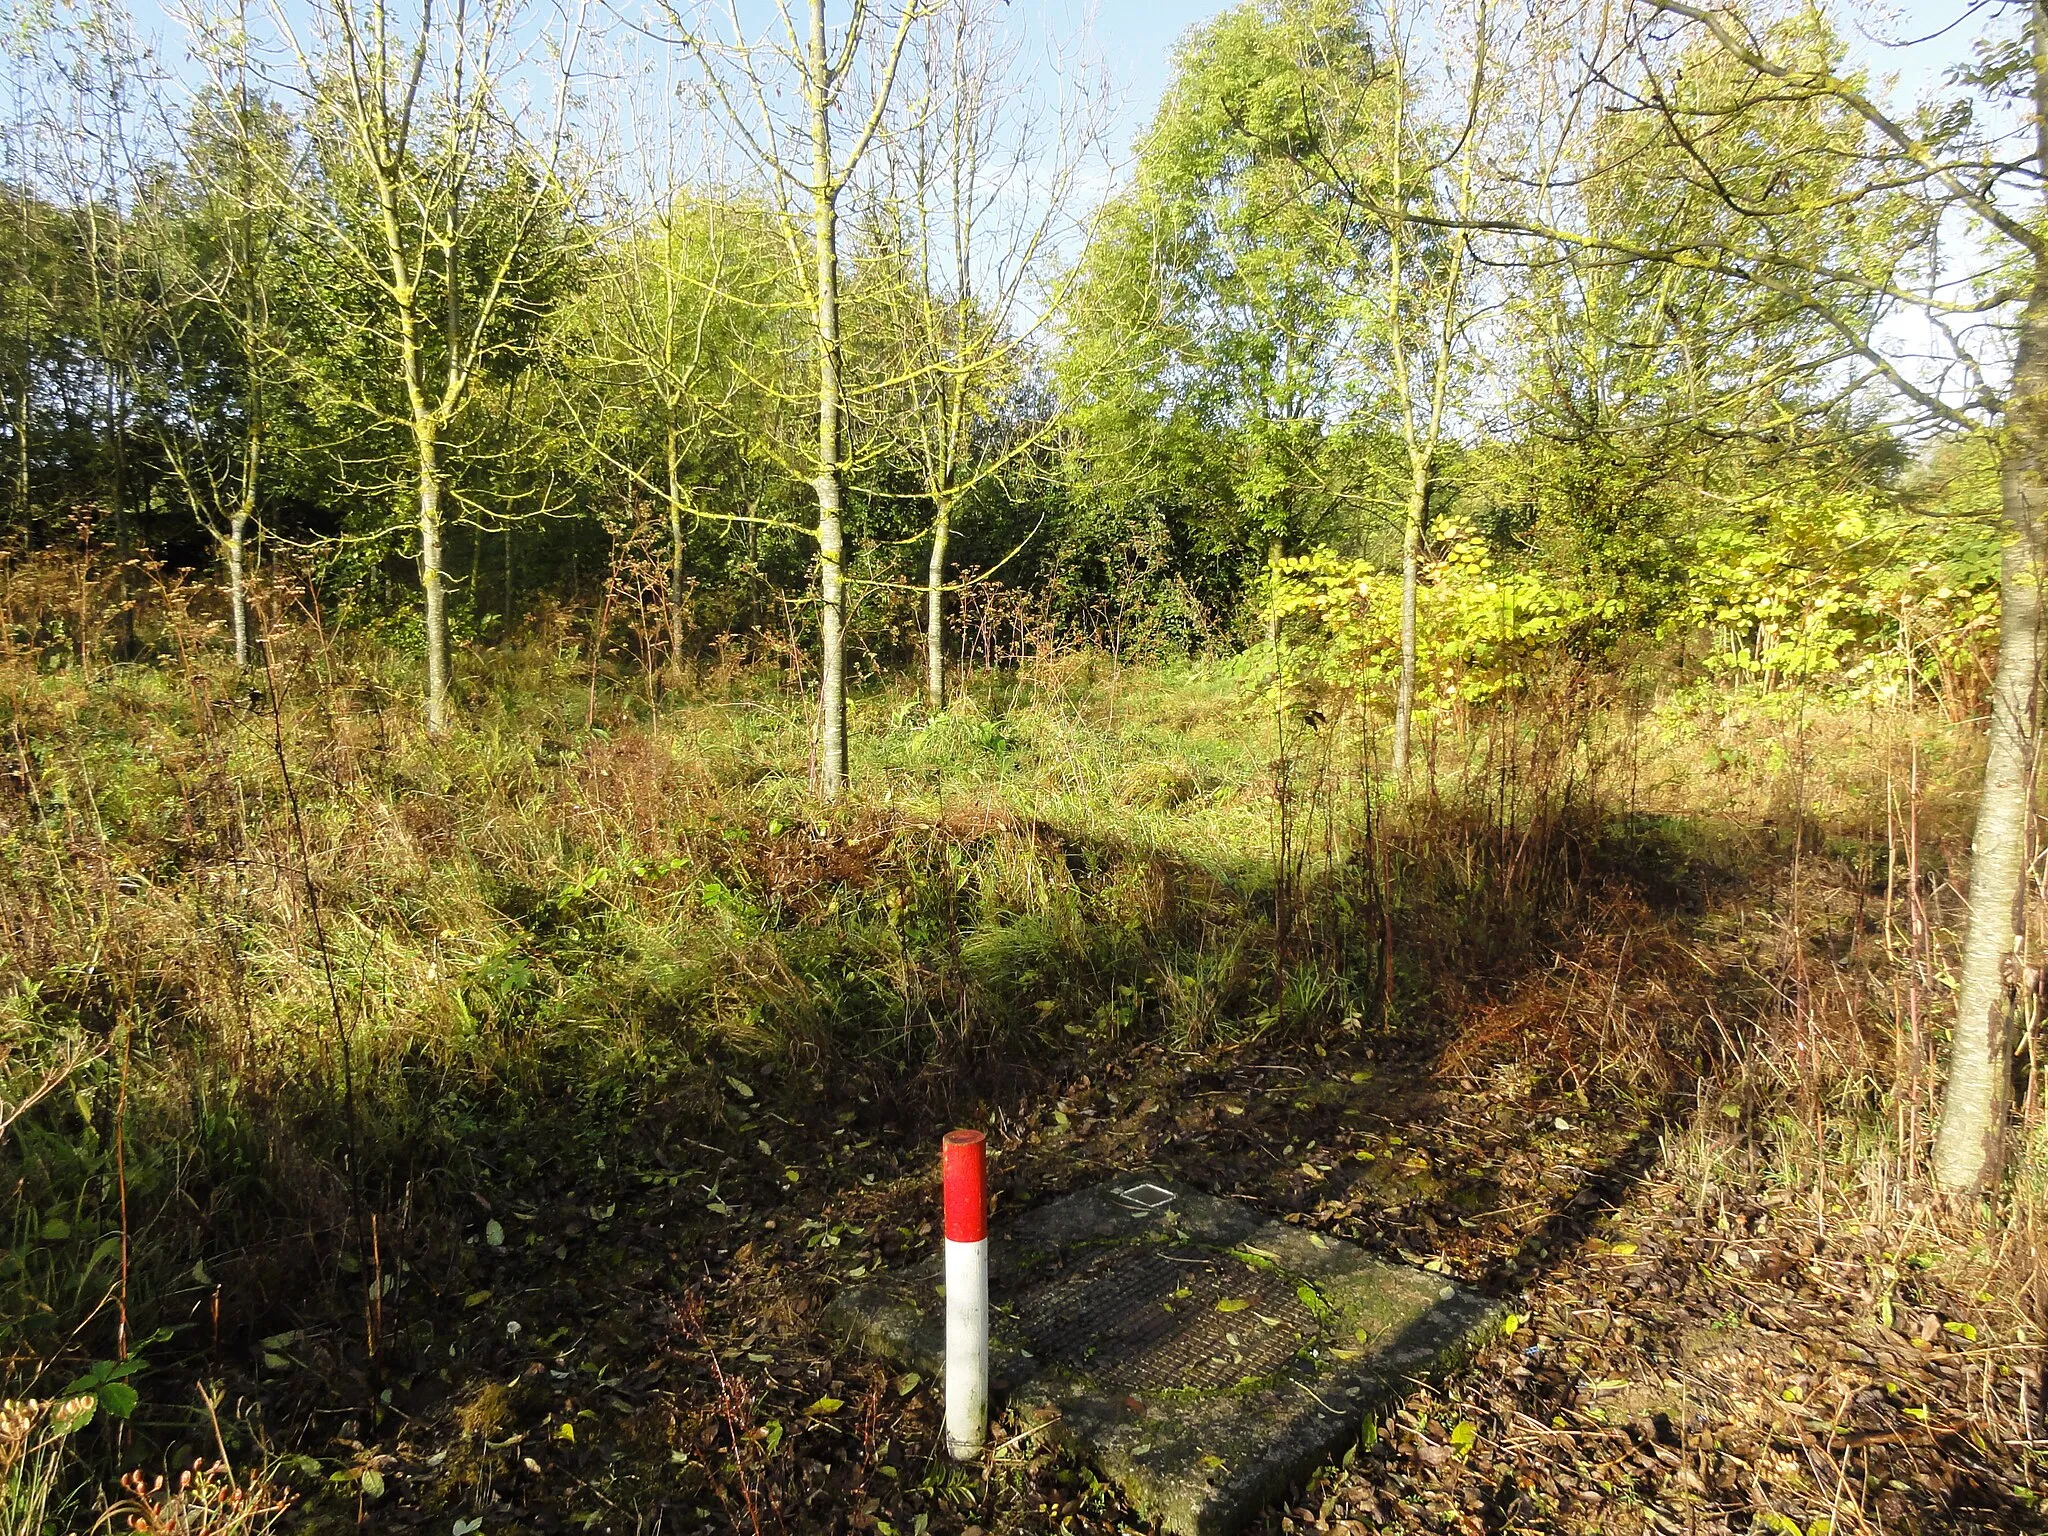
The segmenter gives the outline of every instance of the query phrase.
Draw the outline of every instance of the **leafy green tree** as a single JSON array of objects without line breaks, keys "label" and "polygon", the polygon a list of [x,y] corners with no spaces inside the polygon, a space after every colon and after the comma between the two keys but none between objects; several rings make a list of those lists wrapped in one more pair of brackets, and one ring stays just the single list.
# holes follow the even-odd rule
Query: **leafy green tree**
[{"label": "leafy green tree", "polygon": [[[1460,36],[1451,8],[1394,4],[1379,12],[1376,37],[1364,9],[1296,20],[1298,91],[1315,109],[1313,128],[1283,148],[1337,194],[1334,202],[1378,248],[1378,260],[1358,300],[1387,376],[1382,410],[1392,416],[1406,470],[1401,519],[1400,670],[1395,692],[1392,770],[1400,778],[1409,772],[1418,655],[1417,592],[1425,526],[1445,444],[1464,409],[1473,371],[1467,349],[1474,329],[1497,301],[1474,251],[1470,219],[1487,187],[1481,161],[1502,116],[1501,90],[1484,68],[1494,23],[1487,5],[1470,11],[1468,32]],[[1429,55],[1464,59],[1468,81],[1445,103],[1422,86]]]},{"label": "leafy green tree", "polygon": [[1139,149],[1134,183],[1107,211],[1067,313],[1061,382],[1076,397],[1077,473],[1087,483],[1084,493],[1119,501],[1179,503],[1224,547],[1270,557],[1329,524],[1338,503],[1322,486],[1333,432],[1350,421],[1368,391],[1369,329],[1359,310],[1374,239],[1295,154],[1320,129],[1297,67],[1303,29],[1323,29],[1329,52],[1363,50],[1349,8],[1316,0],[1285,5],[1247,4],[1189,35],[1176,57],[1174,79]]}]

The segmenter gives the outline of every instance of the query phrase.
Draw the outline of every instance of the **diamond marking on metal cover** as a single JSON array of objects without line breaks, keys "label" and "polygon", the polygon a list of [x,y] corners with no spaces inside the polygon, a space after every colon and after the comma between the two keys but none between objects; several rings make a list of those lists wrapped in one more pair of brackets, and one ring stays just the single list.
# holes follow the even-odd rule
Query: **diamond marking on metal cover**
[{"label": "diamond marking on metal cover", "polygon": [[1091,1256],[1027,1293],[1018,1304],[1018,1321],[1035,1354],[1056,1364],[1093,1375],[1124,1391],[1221,1390],[1277,1373],[1321,1332],[1286,1275],[1201,1249],[1147,1246],[1114,1248]]},{"label": "diamond marking on metal cover", "polygon": [[1147,1212],[1157,1211],[1174,1202],[1176,1197],[1173,1192],[1152,1183],[1141,1183],[1113,1191],[1117,1199],[1124,1204],[1140,1211]]}]

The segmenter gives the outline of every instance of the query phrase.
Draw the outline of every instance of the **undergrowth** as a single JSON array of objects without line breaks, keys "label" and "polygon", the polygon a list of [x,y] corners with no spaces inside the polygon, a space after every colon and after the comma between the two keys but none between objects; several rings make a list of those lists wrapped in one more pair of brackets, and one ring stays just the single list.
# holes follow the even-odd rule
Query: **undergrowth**
[{"label": "undergrowth", "polygon": [[[854,702],[855,796],[826,810],[809,793],[809,710],[772,675],[731,671],[661,690],[591,669],[564,614],[538,620],[521,644],[467,656],[458,725],[435,740],[413,718],[410,657],[326,630],[277,592],[260,668],[234,672],[175,586],[148,605],[128,659],[86,665],[16,609],[0,665],[0,1162],[15,1193],[0,1268],[0,1329],[11,1396],[92,1395],[108,1429],[81,1452],[103,1479],[136,1461],[174,1469],[129,1486],[129,1505],[160,1525],[231,1456],[279,1456],[255,1400],[223,1421],[193,1407],[225,1361],[281,1359],[306,1316],[348,1319],[366,1399],[411,1344],[384,1332],[383,1303],[410,1275],[460,1272],[445,1219],[521,1147],[571,1127],[709,1118],[738,1089],[801,1114],[857,1102],[897,1128],[1016,1103],[1098,1063],[1147,1052],[1205,1064],[1332,1047],[1426,1060],[1437,1073],[1514,1060],[1569,1087],[1662,1105],[1664,1166],[1683,1183],[1853,1189],[1874,1230],[1923,1217],[1917,1169],[1934,1103],[1959,794],[1971,744],[1950,724],[1806,699],[1600,696],[1575,676],[1432,725],[1414,784],[1389,784],[1375,731],[1343,697],[1276,698],[1252,661],[1128,669],[1086,652],[973,679],[952,711],[928,720],[905,689],[874,689]],[[2043,1155],[2024,1147],[1996,1262],[2029,1286]],[[1618,988],[1651,952],[1668,1007]],[[247,1495],[243,1529],[274,1517],[270,1492]]]}]

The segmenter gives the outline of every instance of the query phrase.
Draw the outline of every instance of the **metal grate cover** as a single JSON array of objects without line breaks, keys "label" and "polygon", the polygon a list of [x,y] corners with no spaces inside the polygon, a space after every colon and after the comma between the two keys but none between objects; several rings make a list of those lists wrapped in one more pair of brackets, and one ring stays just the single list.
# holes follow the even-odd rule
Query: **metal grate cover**
[{"label": "metal grate cover", "polygon": [[[1286,1275],[1197,1247],[1117,1246],[1080,1256],[1070,1268],[1026,1293],[1018,1303],[1018,1322],[1034,1353],[1058,1365],[1089,1373],[1124,1391],[1222,1390],[1278,1372],[1321,1332]],[[1224,1302],[1245,1302],[1245,1306],[1218,1311]]]}]

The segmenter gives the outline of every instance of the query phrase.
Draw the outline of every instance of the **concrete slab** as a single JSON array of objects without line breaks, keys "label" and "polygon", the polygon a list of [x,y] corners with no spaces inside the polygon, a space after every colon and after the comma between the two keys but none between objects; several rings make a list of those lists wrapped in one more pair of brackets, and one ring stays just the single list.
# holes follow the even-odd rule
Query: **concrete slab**
[{"label": "concrete slab", "polygon": [[[991,1234],[992,1370],[1000,1401],[1080,1445],[1141,1513],[1177,1536],[1225,1536],[1358,1434],[1363,1416],[1459,1363],[1499,1324],[1498,1306],[1434,1274],[1374,1259],[1353,1244],[1324,1238],[1162,1177],[1137,1174],[1046,1204]],[[847,1292],[833,1303],[833,1318],[862,1348],[938,1379],[944,1351],[937,1261]]]}]

